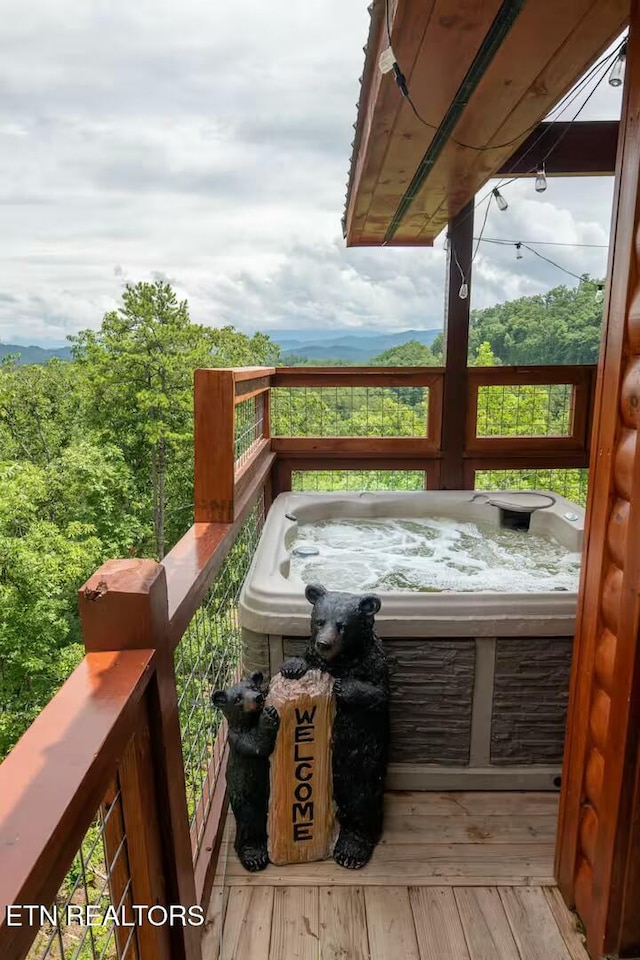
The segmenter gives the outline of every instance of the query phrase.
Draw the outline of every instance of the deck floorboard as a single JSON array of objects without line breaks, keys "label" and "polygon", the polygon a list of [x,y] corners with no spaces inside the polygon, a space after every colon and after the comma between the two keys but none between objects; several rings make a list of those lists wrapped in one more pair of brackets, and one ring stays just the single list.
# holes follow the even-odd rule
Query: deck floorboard
[{"label": "deck floorboard", "polygon": [[391,793],[386,798],[385,834],[368,866],[357,872],[342,869],[332,861],[282,867],[272,866],[257,874],[244,872],[233,850],[233,821],[228,822],[205,931],[203,960],[347,960],[375,960],[399,955],[412,960],[565,960],[589,960],[573,915],[567,909],[554,884],[553,863],[558,797],[549,793]]}]

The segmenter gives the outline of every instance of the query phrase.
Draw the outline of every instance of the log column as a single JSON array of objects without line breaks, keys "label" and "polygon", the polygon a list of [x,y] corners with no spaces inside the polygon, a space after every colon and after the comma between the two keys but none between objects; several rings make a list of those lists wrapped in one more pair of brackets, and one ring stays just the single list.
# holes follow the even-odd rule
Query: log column
[{"label": "log column", "polygon": [[556,863],[559,885],[566,900],[575,905],[586,928],[589,952],[594,959],[606,954],[627,955],[640,949],[640,847],[638,843],[638,754],[640,739],[640,465],[640,233],[640,3],[633,0],[625,95],[620,133],[604,331],[598,376],[590,469],[590,487],[571,686]]},{"label": "log column", "polygon": [[[474,202],[470,201],[450,224],[449,234],[450,242],[444,331],[445,371],[443,398],[442,440],[441,444],[442,452],[440,489],[465,489],[464,453],[466,436],[466,422],[468,403],[468,380],[467,365],[470,309],[474,214]],[[467,299],[461,299],[459,293],[463,276],[468,288]]]}]

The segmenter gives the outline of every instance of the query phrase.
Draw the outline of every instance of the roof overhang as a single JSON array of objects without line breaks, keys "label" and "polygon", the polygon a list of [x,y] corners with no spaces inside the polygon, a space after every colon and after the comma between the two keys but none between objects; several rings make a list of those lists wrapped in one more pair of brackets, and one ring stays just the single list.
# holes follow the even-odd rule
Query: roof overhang
[{"label": "roof overhang", "polygon": [[[505,170],[520,147],[518,175],[527,174],[541,158],[531,153],[529,171],[521,155],[535,128],[624,29],[629,17],[629,0],[387,0],[391,44],[418,113],[429,126],[420,121],[401,94],[392,73],[381,74],[378,59],[388,45],[386,0],[374,0],[370,8],[371,18],[343,227],[348,246],[431,245],[436,236],[494,175]],[[603,159],[594,159],[595,170],[575,171],[602,173]],[[568,165],[566,153],[559,167]]]}]

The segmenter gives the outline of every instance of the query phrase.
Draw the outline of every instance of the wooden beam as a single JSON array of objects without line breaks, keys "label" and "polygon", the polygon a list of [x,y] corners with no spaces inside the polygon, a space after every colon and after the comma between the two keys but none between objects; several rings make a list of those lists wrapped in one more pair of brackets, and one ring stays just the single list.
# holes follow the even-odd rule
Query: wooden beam
[{"label": "wooden beam", "polygon": [[511,156],[502,165],[495,175],[499,177],[534,177],[541,157],[546,157],[545,168],[547,176],[613,176],[615,172],[619,125],[619,120],[606,120],[602,121],[540,123]]},{"label": "wooden beam", "polygon": [[[446,363],[443,395],[441,448],[443,453],[440,482],[441,489],[463,489],[465,484],[464,455],[467,413],[468,381],[467,363],[472,265],[474,208],[472,199],[454,219],[450,228],[450,246],[448,268],[447,297],[444,331],[444,343]],[[468,289],[467,297],[461,300],[459,292],[464,280]]]},{"label": "wooden beam", "polygon": [[276,437],[271,439],[272,449],[278,456],[291,457],[299,456],[304,457],[316,456],[322,459],[330,460],[338,458],[359,458],[370,459],[374,457],[405,459],[423,456],[428,457],[438,456],[437,451],[431,439],[426,437],[308,437],[303,438],[293,437]]},{"label": "wooden beam", "polygon": [[318,367],[280,367],[271,380],[272,387],[318,387],[322,386],[353,387],[391,387],[428,386],[436,382],[442,376],[443,367],[377,367],[365,366],[331,367],[316,366]]}]

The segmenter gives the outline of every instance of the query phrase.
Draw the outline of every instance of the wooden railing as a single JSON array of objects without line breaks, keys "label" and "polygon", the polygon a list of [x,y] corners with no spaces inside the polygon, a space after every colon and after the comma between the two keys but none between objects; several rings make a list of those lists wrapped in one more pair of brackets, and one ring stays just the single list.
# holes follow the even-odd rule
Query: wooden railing
[{"label": "wooden railing", "polygon": [[[595,366],[474,367],[468,369],[464,443],[453,446],[444,431],[442,402],[446,372],[443,368],[279,368],[271,378],[271,387],[293,390],[341,390],[376,387],[406,391],[410,388],[422,388],[426,393],[427,412],[422,433],[408,436],[274,436],[270,447],[277,455],[274,477],[274,494],[292,488],[292,471],[343,470],[399,470],[424,472],[426,486],[430,489],[441,488],[441,465],[453,456],[460,457],[464,488],[473,489],[476,471],[587,468],[589,459],[589,441],[596,370]],[[535,391],[546,401],[544,389],[564,386],[567,406],[566,429],[562,435],[554,435],[552,422],[547,429],[529,430],[525,417],[520,434],[483,436],[477,427],[486,389],[498,391],[503,386],[511,389],[512,397],[520,391],[525,401],[535,409]]]},{"label": "wooden railing", "polygon": [[[161,563],[148,560],[113,560],[102,566],[79,591],[79,603],[86,654],[83,661],[0,767],[0,956],[5,960],[23,960],[35,939],[41,956],[48,956],[45,943],[70,934],[34,920],[10,925],[6,906],[38,903],[48,908],[73,887],[69,872],[79,861],[86,894],[84,854],[88,830],[93,849],[103,849],[101,905],[205,905],[213,881],[225,812],[226,733],[211,709],[211,687],[228,681],[239,667],[239,645],[235,606],[239,588],[273,495],[291,489],[293,473],[324,470],[413,471],[428,488],[439,488],[442,462],[452,455],[443,431],[443,368],[253,368],[238,370],[201,370],[195,374],[195,523]],[[477,470],[587,468],[595,367],[470,368],[465,437],[461,453],[465,486],[473,487]],[[202,927],[178,924],[155,926],[143,919],[131,929],[113,928],[114,957],[202,960]],[[492,414],[490,436],[481,415],[486,406],[499,403],[502,385],[525,391],[521,416],[518,390],[507,397],[516,416],[503,424]],[[277,411],[283,396],[292,406],[291,418]],[[78,957],[98,957],[105,947],[101,944]],[[298,436],[281,432],[287,423],[296,425]],[[307,392],[300,403],[293,391]],[[400,409],[407,399],[409,414]]]}]

